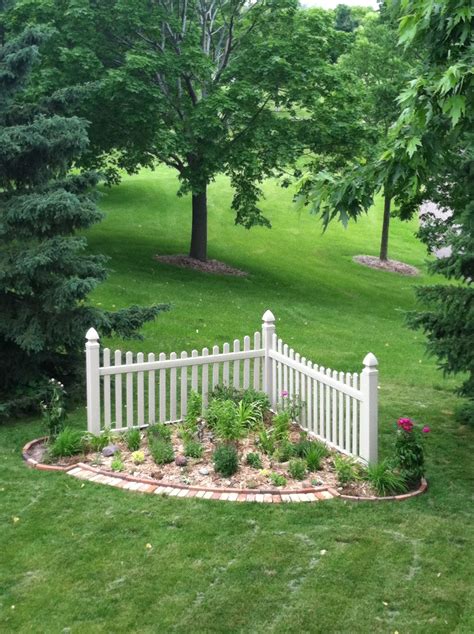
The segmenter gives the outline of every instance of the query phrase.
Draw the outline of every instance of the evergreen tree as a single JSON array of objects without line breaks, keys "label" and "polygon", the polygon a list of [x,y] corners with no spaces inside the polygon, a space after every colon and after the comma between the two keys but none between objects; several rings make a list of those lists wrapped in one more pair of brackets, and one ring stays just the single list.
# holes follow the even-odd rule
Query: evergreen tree
[{"label": "evergreen tree", "polygon": [[19,105],[18,98],[27,82],[30,71],[39,54],[38,45],[48,37],[44,30],[33,28],[0,46],[0,402],[0,411],[7,412],[22,399],[24,406],[42,384],[47,377],[56,376],[71,381],[80,371],[85,331],[94,325],[103,336],[115,332],[124,336],[134,336],[143,323],[153,319],[163,306],[145,308],[133,307],[113,313],[99,310],[85,303],[88,294],[106,277],[105,257],[85,253],[86,239],[77,234],[101,220],[103,214],[96,208],[94,188],[98,179],[94,173],[71,173],[75,159],[87,149],[88,140],[85,122],[75,117],[69,118],[48,114],[45,107]]}]

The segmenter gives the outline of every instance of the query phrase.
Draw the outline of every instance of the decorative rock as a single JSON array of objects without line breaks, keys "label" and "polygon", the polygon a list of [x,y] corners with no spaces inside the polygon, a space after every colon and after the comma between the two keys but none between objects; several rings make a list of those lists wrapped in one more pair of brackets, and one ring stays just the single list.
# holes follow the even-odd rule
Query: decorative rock
[{"label": "decorative rock", "polygon": [[187,459],[185,456],[179,455],[175,457],[175,464],[180,467],[183,467],[187,465]]},{"label": "decorative rock", "polygon": [[111,444],[103,448],[102,453],[103,457],[110,457],[120,451],[119,447],[115,445]]},{"label": "decorative rock", "polygon": [[204,467],[199,469],[199,474],[205,476],[209,475],[210,472],[208,468]]}]

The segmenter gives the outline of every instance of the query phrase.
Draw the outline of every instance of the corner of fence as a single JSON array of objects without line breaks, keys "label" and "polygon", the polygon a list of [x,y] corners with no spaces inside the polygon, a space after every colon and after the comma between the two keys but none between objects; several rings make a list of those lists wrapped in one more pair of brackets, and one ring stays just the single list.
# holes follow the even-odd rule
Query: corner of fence
[{"label": "corner of fence", "polygon": [[367,463],[376,463],[378,459],[378,364],[376,356],[369,352],[363,360],[364,368],[361,374],[361,382],[360,387],[362,394],[360,426],[360,457]]},{"label": "corner of fence", "polygon": [[100,376],[99,372],[100,366],[100,351],[99,336],[97,332],[94,328],[90,328],[86,334],[86,343],[85,347],[86,359],[86,374],[87,396],[87,428],[90,433],[97,435],[100,433]]},{"label": "corner of fence", "polygon": [[269,309],[262,315],[262,339],[264,352],[263,375],[263,390],[267,395],[270,400],[272,408],[275,407],[276,403],[274,403],[274,394],[272,372],[272,360],[270,356],[270,352],[273,344],[273,336],[275,333],[275,318],[273,314]]}]

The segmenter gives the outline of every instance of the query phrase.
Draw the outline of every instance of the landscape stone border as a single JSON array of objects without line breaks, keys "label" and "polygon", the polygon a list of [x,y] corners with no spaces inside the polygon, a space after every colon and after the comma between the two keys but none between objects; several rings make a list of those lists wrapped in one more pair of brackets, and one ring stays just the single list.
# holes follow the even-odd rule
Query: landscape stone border
[{"label": "landscape stone border", "polygon": [[288,502],[315,502],[337,498],[344,500],[361,502],[366,501],[373,501],[404,500],[420,495],[427,490],[427,482],[423,478],[419,488],[409,493],[395,496],[379,497],[361,497],[342,494],[333,488],[326,486],[287,490],[216,488],[195,486],[168,482],[151,478],[140,478],[126,474],[108,471],[83,463],[66,466],[51,465],[38,462],[30,456],[31,449],[36,445],[46,441],[43,437],[31,441],[25,445],[22,451],[23,458],[29,467],[45,471],[60,471],[79,479],[143,493],[150,493],[167,496],[187,498],[195,498],[240,502],[277,503]]}]

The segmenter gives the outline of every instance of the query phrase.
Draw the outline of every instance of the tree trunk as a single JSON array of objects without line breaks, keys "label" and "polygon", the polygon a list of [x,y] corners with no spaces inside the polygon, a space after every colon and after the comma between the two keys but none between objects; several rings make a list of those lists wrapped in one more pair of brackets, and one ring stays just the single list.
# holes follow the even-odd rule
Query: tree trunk
[{"label": "tree trunk", "polygon": [[380,260],[387,261],[388,257],[388,245],[389,231],[390,219],[391,197],[385,193],[384,198],[384,206],[383,221],[381,241],[380,252]]},{"label": "tree trunk", "polygon": [[190,251],[190,257],[203,261],[207,261],[207,192],[206,189],[202,192],[192,195],[192,231]]}]

